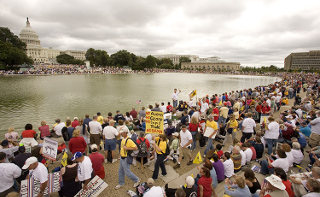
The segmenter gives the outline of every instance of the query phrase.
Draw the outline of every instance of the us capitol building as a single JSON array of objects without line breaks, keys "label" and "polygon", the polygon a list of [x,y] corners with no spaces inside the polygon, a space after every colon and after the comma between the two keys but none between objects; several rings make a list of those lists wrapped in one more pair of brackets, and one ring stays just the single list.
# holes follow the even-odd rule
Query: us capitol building
[{"label": "us capitol building", "polygon": [[26,27],[22,29],[19,36],[22,42],[26,43],[26,49],[27,56],[34,60],[34,64],[57,64],[56,57],[59,55],[63,54],[67,54],[74,57],[75,59],[84,60],[85,60],[85,55],[86,51],[72,50],[61,51],[61,50],[49,48],[44,48],[40,45],[40,41],[37,33],[31,28],[30,23],[28,18],[27,17],[26,26]]}]

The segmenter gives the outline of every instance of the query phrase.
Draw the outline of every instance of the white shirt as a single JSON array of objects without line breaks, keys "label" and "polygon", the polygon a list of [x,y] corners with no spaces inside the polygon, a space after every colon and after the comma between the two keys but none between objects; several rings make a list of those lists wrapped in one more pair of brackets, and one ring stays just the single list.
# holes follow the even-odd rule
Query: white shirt
[{"label": "white shirt", "polygon": [[227,160],[223,162],[224,170],[224,175],[229,178],[233,175],[234,175],[234,164],[232,160],[230,159]]},{"label": "white shirt", "polygon": [[48,171],[46,167],[42,163],[38,162],[38,166],[33,170],[30,170],[29,173],[30,177],[34,178],[35,180],[39,180],[41,184],[47,181],[48,179]]},{"label": "white shirt", "polygon": [[244,129],[243,128],[243,133],[253,133],[254,131],[254,127],[255,129],[256,125],[255,121],[251,118],[247,118],[243,120],[242,126]]},{"label": "white shirt", "polygon": [[241,150],[240,149],[241,159],[241,166],[247,165],[246,164],[246,154]]},{"label": "white shirt", "polygon": [[186,130],[184,133],[181,129],[180,133],[181,143],[180,142],[181,147],[185,146],[191,139],[192,141],[192,136],[189,130]]},{"label": "white shirt", "polygon": [[65,127],[66,126],[64,122],[62,122],[58,124],[54,127],[53,131],[54,130],[56,134],[57,135],[61,136],[62,135],[62,131],[61,133],[63,127]]},{"label": "white shirt", "polygon": [[92,163],[89,157],[88,156],[84,156],[84,160],[83,161],[78,163],[78,173],[77,173],[79,181],[84,181],[90,179],[92,174],[93,169],[92,167]]},{"label": "white shirt", "polygon": [[163,197],[165,196],[165,192],[163,190],[160,186],[153,186],[152,188],[143,195],[143,197]]},{"label": "white shirt", "polygon": [[166,113],[166,106],[163,105],[163,107],[161,104],[160,109],[163,113]]},{"label": "white shirt", "polygon": [[288,152],[286,152],[287,158],[289,165],[289,167],[292,167],[293,165],[294,159],[292,153],[292,151]]},{"label": "white shirt", "polygon": [[276,122],[274,121],[268,124],[268,130],[266,130],[264,137],[266,139],[278,139],[279,135],[279,124]]},{"label": "white shirt", "polygon": [[301,163],[304,158],[304,156],[302,152],[300,151],[302,150],[298,150],[292,149],[291,151],[293,158],[294,163],[299,164]]},{"label": "white shirt", "polygon": [[119,134],[117,130],[117,129],[112,126],[107,126],[105,127],[104,127],[103,131],[103,135],[104,135],[106,139],[113,139]]},{"label": "white shirt", "polygon": [[177,101],[178,100],[178,96],[179,92],[174,93],[172,95],[172,99],[173,101]]},{"label": "white shirt", "polygon": [[100,134],[102,131],[102,127],[100,123],[95,120],[89,122],[90,133],[93,134]]},{"label": "white shirt", "polygon": [[316,133],[316,134],[320,135],[320,117],[318,117],[316,118],[310,122],[311,126],[311,131],[312,133]]},{"label": "white shirt", "polygon": [[19,177],[21,174],[21,169],[16,165],[12,163],[0,163],[0,192],[6,191],[14,185],[14,179]]},{"label": "white shirt", "polygon": [[244,152],[246,156],[246,161],[247,163],[251,161],[253,154],[252,150],[249,148],[247,148]]},{"label": "white shirt", "polygon": [[275,167],[281,168],[286,172],[288,172],[289,168],[289,164],[287,158],[279,158],[277,159],[272,162],[272,166]]},{"label": "white shirt", "polygon": [[206,111],[209,107],[208,103],[206,102],[202,103],[204,102],[201,102],[201,111],[200,109],[201,113],[205,113]]}]

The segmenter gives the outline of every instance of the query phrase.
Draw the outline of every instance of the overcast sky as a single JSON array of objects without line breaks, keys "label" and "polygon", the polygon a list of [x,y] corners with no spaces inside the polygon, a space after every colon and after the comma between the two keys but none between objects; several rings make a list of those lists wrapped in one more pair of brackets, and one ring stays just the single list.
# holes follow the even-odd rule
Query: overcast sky
[{"label": "overcast sky", "polygon": [[31,26],[38,34],[43,47],[51,47],[64,50],[69,49],[85,50],[91,47],[97,49],[104,49],[110,54],[122,49],[125,49],[138,55],[159,54],[190,54],[202,57],[218,56],[225,60],[239,62],[244,66],[276,65],[283,68],[284,58],[292,52],[306,51],[320,49],[320,0],[186,0],[53,0],[0,0],[0,26],[9,27],[15,34],[19,34],[21,30],[25,25],[26,17],[30,18]]}]

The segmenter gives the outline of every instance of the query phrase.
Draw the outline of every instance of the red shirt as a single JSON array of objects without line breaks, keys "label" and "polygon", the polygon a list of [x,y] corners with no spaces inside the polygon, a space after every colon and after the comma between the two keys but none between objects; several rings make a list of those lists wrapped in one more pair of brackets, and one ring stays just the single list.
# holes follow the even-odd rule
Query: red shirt
[{"label": "red shirt", "polygon": [[70,140],[69,145],[69,149],[72,153],[73,155],[76,152],[83,152],[81,153],[85,152],[85,150],[87,146],[87,145],[83,137],[72,137]]},{"label": "red shirt", "polygon": [[266,114],[270,112],[270,108],[267,104],[267,106],[263,106],[261,110],[263,114]]},{"label": "red shirt", "polygon": [[137,111],[133,110],[130,112],[130,114],[132,117],[132,118],[136,119],[137,117]]},{"label": "red shirt", "polygon": [[288,179],[287,181],[282,181],[285,186],[286,186],[286,190],[289,196],[290,197],[294,197],[294,192],[293,192],[291,183]]},{"label": "red shirt", "polygon": [[173,106],[172,105],[168,105],[166,108],[167,112],[172,112]]},{"label": "red shirt", "polygon": [[24,130],[22,133],[22,138],[34,138],[36,134],[37,133],[33,130]]},{"label": "red shirt", "polygon": [[220,159],[223,154],[223,152],[224,151],[220,150],[218,151],[217,152],[218,158]]},{"label": "red shirt", "polygon": [[79,125],[79,121],[78,120],[74,120],[71,125],[71,126],[75,128],[76,127]]},{"label": "red shirt", "polygon": [[101,153],[97,152],[94,152],[90,154],[89,157],[92,163],[92,167],[94,171],[99,171],[103,165],[104,161],[104,157]]},{"label": "red shirt", "polygon": [[252,159],[250,160],[256,160],[256,151],[254,147],[250,147],[250,149],[251,149],[253,154],[252,155]]},{"label": "red shirt", "polygon": [[147,146],[147,147],[149,151],[150,144],[148,140],[149,139],[143,138],[145,137],[141,137],[137,139],[137,144],[141,145],[140,144],[141,142],[145,140],[145,142]]},{"label": "red shirt", "polygon": [[218,116],[214,116],[214,120],[217,121],[218,121],[219,117],[219,109],[217,108],[213,108],[212,114],[213,114]]},{"label": "red shirt", "polygon": [[44,125],[38,128],[40,132],[40,136],[43,138],[47,136],[50,136],[50,130],[48,125]]},{"label": "red shirt", "polygon": [[195,124],[189,123],[189,131],[192,132],[197,132],[198,130],[199,124]]},{"label": "red shirt", "polygon": [[257,105],[256,107],[256,111],[259,113],[261,113],[261,110],[262,106],[261,105]]},{"label": "red shirt", "polygon": [[[210,176],[209,178],[207,177],[201,176],[199,180],[198,179],[198,183],[199,187],[201,184],[203,188],[203,197],[211,197],[212,193],[212,189],[211,185],[212,183],[212,179]],[[198,186],[198,196],[200,196],[200,190]]]}]

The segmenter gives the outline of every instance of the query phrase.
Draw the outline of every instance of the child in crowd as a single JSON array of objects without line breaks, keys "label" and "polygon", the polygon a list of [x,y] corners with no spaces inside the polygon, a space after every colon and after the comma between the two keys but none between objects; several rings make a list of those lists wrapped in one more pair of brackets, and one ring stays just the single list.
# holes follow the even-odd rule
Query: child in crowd
[{"label": "child in crowd", "polygon": [[170,154],[165,160],[166,162],[168,159],[173,160],[173,161],[175,164],[178,159],[179,155],[179,149],[178,151],[179,145],[179,134],[180,133],[176,132],[172,134],[173,138],[173,139],[169,148],[170,148],[171,152],[170,150]]},{"label": "child in crowd", "polygon": [[222,147],[222,145],[221,144],[217,144],[216,147],[216,155],[217,153],[219,160],[223,154]]}]

